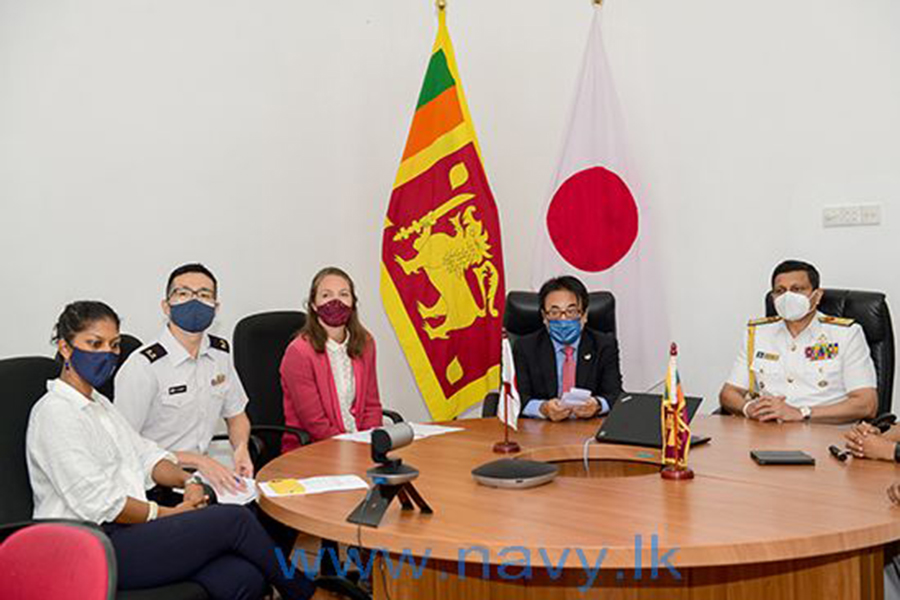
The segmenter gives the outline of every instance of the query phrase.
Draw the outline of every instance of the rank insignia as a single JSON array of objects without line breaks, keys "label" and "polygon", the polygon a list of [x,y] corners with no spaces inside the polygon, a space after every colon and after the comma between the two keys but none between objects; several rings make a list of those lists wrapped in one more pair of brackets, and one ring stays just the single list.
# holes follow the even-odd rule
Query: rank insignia
[{"label": "rank insignia", "polygon": [[226,378],[224,374],[218,374],[211,380],[211,384],[212,386],[216,386],[220,385],[225,382]]}]

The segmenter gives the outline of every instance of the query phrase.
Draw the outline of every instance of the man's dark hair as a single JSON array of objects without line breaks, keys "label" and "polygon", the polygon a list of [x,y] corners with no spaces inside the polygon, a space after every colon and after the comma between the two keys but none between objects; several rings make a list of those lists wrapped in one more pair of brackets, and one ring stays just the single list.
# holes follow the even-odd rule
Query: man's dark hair
[{"label": "man's dark hair", "polygon": [[785,260],[776,267],[771,276],[771,287],[774,288],[776,277],[782,274],[792,272],[803,271],[807,273],[810,282],[813,290],[819,289],[820,283],[820,276],[818,270],[812,265],[806,262],[797,260]]},{"label": "man's dark hair", "polygon": [[175,269],[169,276],[166,288],[166,297],[168,298],[171,293],[174,280],[179,276],[190,273],[200,273],[210,278],[214,284],[213,291],[217,293],[217,280],[210,270],[202,264],[198,263],[189,263],[181,266]]},{"label": "man's dark hair", "polygon": [[65,341],[71,346],[76,335],[89,327],[95,322],[103,320],[111,320],[118,328],[120,324],[120,318],[111,307],[100,301],[83,301],[69,303],[60,315],[55,326],[52,341],[55,343],[61,340]]},{"label": "man's dark hair", "polygon": [[540,308],[542,312],[545,310],[545,301],[547,296],[553,292],[563,290],[571,292],[577,297],[582,311],[586,312],[589,305],[589,295],[586,287],[580,280],[572,276],[561,276],[546,281],[541,287],[539,291],[539,296]]}]

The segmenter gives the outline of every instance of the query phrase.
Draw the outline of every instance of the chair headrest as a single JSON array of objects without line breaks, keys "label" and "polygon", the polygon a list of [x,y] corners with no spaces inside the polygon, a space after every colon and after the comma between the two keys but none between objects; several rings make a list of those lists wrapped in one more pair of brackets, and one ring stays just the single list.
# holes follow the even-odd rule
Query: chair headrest
[{"label": "chair headrest", "polygon": [[[504,318],[504,326],[507,332],[514,336],[526,335],[538,330],[544,325],[540,310],[538,293],[526,291],[513,291],[508,293]],[[615,310],[615,299],[612,293],[605,291],[589,293],[588,321],[587,326],[592,329],[607,333],[616,334]]]},{"label": "chair headrest", "polygon": [[[870,346],[885,340],[888,336],[892,336],[891,324],[885,294],[878,292],[839,289],[824,289],[823,297],[818,310],[827,315],[844,318],[851,318],[861,325],[865,333],[866,340]],[[771,316],[776,314],[771,294],[766,294],[766,315]]]}]

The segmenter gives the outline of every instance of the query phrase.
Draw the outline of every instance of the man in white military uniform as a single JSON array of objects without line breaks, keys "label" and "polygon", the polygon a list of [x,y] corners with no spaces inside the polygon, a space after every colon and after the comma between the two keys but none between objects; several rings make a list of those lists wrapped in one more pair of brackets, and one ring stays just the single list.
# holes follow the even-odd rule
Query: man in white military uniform
[{"label": "man in white military uniform", "polygon": [[850,319],[831,317],[816,311],[823,293],[819,286],[819,273],[812,265],[799,261],[784,261],[773,272],[771,293],[778,316],[749,321],[742,346],[728,379],[720,393],[720,403],[729,412],[762,421],[812,421],[841,424],[875,416],[877,409],[876,374],[862,328]]},{"label": "man in white military uniform", "polygon": [[[216,279],[204,265],[190,264],[178,268],[170,275],[161,308],[170,321],[158,337],[131,355],[118,372],[115,383],[117,408],[140,434],[175,454],[182,466],[196,468],[219,490],[235,491],[244,487],[234,474],[251,477],[254,472],[248,449],[250,423],[245,411],[247,397],[233,367],[229,344],[225,339],[203,333],[213,322],[218,305]],[[206,455],[217,425],[224,417],[233,451],[235,471]]]}]

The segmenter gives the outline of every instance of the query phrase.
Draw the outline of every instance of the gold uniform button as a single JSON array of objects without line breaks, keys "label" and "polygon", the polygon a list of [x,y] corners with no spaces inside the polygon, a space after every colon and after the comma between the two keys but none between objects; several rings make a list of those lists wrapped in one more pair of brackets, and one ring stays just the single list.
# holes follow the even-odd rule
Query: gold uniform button
[{"label": "gold uniform button", "polygon": [[787,377],[787,381],[790,385],[791,384],[794,382],[794,379],[791,377]]},{"label": "gold uniform button", "polygon": [[824,380],[818,382],[818,386],[821,388],[825,388],[828,384],[828,382]]},{"label": "gold uniform button", "polygon": [[796,344],[794,344],[791,346],[791,350],[792,352],[796,351],[797,347]]}]

